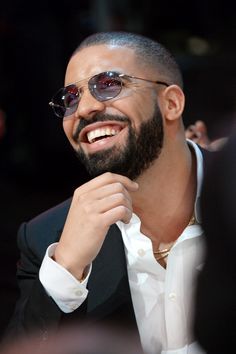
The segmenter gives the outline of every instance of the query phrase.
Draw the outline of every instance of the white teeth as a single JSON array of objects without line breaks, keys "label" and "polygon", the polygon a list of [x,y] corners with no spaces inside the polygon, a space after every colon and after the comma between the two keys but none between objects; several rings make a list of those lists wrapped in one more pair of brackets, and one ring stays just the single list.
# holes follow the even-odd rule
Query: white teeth
[{"label": "white teeth", "polygon": [[113,136],[119,133],[119,130],[115,130],[114,128],[106,127],[102,128],[99,128],[88,132],[87,134],[87,138],[89,142],[90,143],[94,142],[96,138],[98,138],[104,136]]}]

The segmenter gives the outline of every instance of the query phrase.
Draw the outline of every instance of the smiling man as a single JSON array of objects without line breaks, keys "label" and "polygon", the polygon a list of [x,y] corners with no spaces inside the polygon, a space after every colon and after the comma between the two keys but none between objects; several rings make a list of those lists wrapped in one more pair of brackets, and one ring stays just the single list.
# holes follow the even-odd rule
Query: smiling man
[{"label": "smiling man", "polygon": [[181,73],[172,55],[160,44],[143,36],[124,32],[96,33],[83,41],[73,54],[67,66],[64,87],[55,94],[50,103],[56,115],[62,120],[65,133],[75,151],[91,175],[91,180],[75,190],[73,197],[21,226],[18,237],[22,257],[18,269],[18,276],[21,293],[11,325],[11,332],[24,334],[37,329],[44,340],[50,328],[72,320],[111,324],[131,328],[137,333],[145,353],[173,353],[177,354],[202,353],[192,334],[193,299],[195,288],[195,279],[202,263],[203,240],[197,207],[203,167],[203,155],[196,144],[186,140],[182,116],[185,102]]}]

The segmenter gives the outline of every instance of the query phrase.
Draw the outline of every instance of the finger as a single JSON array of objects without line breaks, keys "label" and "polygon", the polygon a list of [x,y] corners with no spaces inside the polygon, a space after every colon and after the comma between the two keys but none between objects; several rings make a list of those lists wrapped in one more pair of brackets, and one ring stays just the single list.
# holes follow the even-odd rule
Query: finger
[{"label": "finger", "polygon": [[98,201],[97,202],[96,204],[97,212],[102,213],[104,213],[119,206],[123,206],[131,210],[132,213],[132,202],[131,198],[126,196],[122,193],[117,193],[109,196]]},{"label": "finger", "polygon": [[129,209],[124,206],[116,206],[118,207],[109,210],[105,213],[103,214],[107,221],[110,225],[116,223],[117,221],[121,221],[127,224],[130,222],[132,215],[132,210]]},{"label": "finger", "polygon": [[136,191],[138,188],[138,184],[135,182],[124,176],[107,172],[97,177],[86,183],[78,188],[78,192],[82,194],[92,190],[97,189],[103,186],[117,182],[120,182],[127,190],[132,191]]},{"label": "finger", "polygon": [[103,186],[100,188],[84,193],[80,196],[80,201],[81,199],[82,198],[87,199],[89,198],[96,201],[97,200],[103,199],[109,196],[119,193],[124,195],[127,199],[131,199],[130,195],[126,188],[119,182],[117,182]]}]

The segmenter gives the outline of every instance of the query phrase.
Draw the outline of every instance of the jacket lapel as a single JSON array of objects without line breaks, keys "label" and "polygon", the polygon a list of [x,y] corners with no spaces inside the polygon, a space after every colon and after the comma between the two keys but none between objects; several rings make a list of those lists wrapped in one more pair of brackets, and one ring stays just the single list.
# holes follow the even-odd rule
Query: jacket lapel
[{"label": "jacket lapel", "polygon": [[103,319],[107,319],[117,323],[118,322],[125,324],[132,327],[136,324],[129,286],[124,248],[122,237],[120,231],[116,225],[112,225],[107,234],[102,247],[98,255],[92,265],[92,271],[88,283],[88,288],[89,292],[87,300],[87,313],[89,318]]},{"label": "jacket lapel", "polygon": [[99,323],[99,325],[108,326],[111,328],[120,330],[124,333],[131,333],[133,338],[141,348],[141,344],[136,321],[130,292],[124,248],[122,237],[118,227],[112,224],[107,234],[105,240],[99,253],[95,260],[93,261],[92,268],[87,287],[89,291],[86,301],[74,312],[66,314],[62,314],[61,324],[71,323],[71,321],[87,323],[88,325]]}]

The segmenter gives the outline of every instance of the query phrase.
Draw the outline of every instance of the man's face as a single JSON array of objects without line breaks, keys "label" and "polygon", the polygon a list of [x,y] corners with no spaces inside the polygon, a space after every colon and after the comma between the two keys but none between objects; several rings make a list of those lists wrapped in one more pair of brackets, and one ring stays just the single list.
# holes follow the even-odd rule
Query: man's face
[{"label": "man's face", "polygon": [[157,103],[155,85],[137,80],[133,82],[124,83],[121,93],[116,97],[107,101],[97,101],[90,93],[87,86],[88,78],[105,71],[114,71],[125,74],[149,79],[153,79],[152,73],[147,69],[139,65],[132,50],[125,48],[100,45],[86,48],[74,55],[69,63],[66,74],[65,85],[82,80],[82,94],[76,113],[63,119],[63,126],[66,134],[77,154],[91,175],[95,176],[107,171],[125,175],[132,179],[137,178],[158,156],[161,150],[163,141],[163,133],[162,116]]},{"label": "man's face", "polygon": [[[128,123],[128,134],[126,142],[123,146],[117,146],[115,145],[110,148],[90,154],[85,153],[82,148],[77,150],[77,155],[86,168],[90,175],[94,177],[108,171],[126,176],[134,180],[144,171],[148,168],[151,164],[160,154],[163,142],[163,130],[162,117],[158,105],[156,105],[153,115],[148,121],[142,122],[138,133],[134,130],[128,117],[110,116],[99,114],[94,117],[93,121],[109,121],[110,119]],[[78,127],[78,133],[80,130],[80,125]],[[87,120],[86,123],[90,124]],[[75,136],[76,139],[77,134]]]}]

